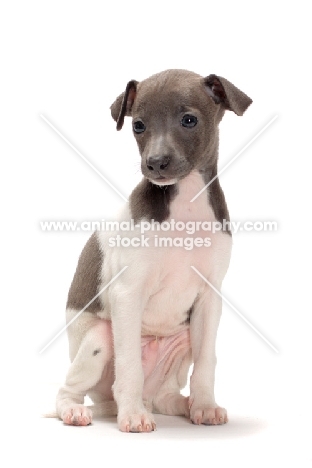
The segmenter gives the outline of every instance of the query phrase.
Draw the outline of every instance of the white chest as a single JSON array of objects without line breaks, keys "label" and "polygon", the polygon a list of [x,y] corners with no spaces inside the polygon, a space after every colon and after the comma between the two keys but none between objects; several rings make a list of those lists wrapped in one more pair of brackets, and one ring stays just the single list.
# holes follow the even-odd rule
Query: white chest
[{"label": "white chest", "polygon": [[[221,232],[214,233],[209,229],[216,220],[212,209],[208,202],[207,193],[203,192],[192,204],[190,200],[204,187],[204,182],[199,172],[194,172],[179,183],[179,193],[170,205],[170,218],[162,224],[165,229],[148,231],[147,235],[150,241],[149,256],[150,267],[148,284],[150,291],[149,299],[143,314],[143,329],[146,334],[169,334],[177,332],[184,327],[189,312],[198,296],[207,285],[194,271],[190,266],[194,266],[205,276],[211,279],[217,276],[224,276],[229,262],[231,239],[228,234]],[[218,283],[220,278],[215,278]]]},{"label": "white chest", "polygon": [[133,274],[131,287],[140,289],[145,299],[142,321],[142,335],[158,335],[162,336],[174,334],[187,326],[186,322],[188,314],[196,299],[207,285],[194,271],[190,266],[195,266],[208,280],[219,282],[220,277],[224,276],[229,262],[231,246],[231,238],[228,234],[221,232],[214,233],[209,229],[216,220],[212,209],[208,202],[207,193],[203,192],[193,203],[189,202],[201,189],[205,185],[200,173],[194,172],[179,182],[179,192],[172,202],[170,208],[170,217],[162,225],[150,223],[149,230],[147,221],[143,221],[137,228],[129,233],[124,232],[123,236],[129,236],[133,239],[139,239],[146,244],[136,247],[121,247],[110,252],[106,259],[121,265],[129,265]]}]

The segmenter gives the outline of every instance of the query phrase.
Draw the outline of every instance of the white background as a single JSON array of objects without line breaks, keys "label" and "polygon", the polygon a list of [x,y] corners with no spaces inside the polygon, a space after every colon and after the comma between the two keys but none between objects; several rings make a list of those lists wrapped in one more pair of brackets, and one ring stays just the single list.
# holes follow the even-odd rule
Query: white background
[{"label": "white background", "polygon": [[[2,421],[7,427],[5,446],[9,450],[12,467],[17,459],[47,466],[71,464],[81,466],[91,462],[107,464],[106,458],[132,466],[209,464],[251,466],[298,464],[309,467],[312,459],[309,444],[311,349],[311,303],[310,299],[311,223],[308,202],[310,198],[311,120],[310,24],[307,2],[297,1],[292,8],[289,2],[205,1],[129,2],[118,0],[114,2],[77,1],[29,2],[2,2],[0,13],[1,73],[1,232],[2,302],[1,339],[3,407],[8,413]],[[231,265],[223,285],[223,294],[279,351],[278,355],[225,304],[218,338],[217,401],[228,408],[230,423],[223,427],[196,427],[179,418],[157,416],[158,432],[151,434],[121,434],[114,419],[97,421],[89,428],[64,427],[58,420],[39,418],[40,413],[53,408],[56,388],[64,378],[68,363],[66,334],[61,337],[39,356],[39,351],[63,326],[66,297],[79,254],[90,233],[42,233],[40,220],[75,220],[108,219],[124,202],[39,116],[44,114],[127,198],[140,178],[138,151],[131,133],[130,118],[121,132],[117,132],[108,108],[130,79],[140,80],[166,68],[185,68],[203,75],[214,73],[226,77],[255,101],[242,118],[227,112],[220,127],[220,169],[276,114],[278,119],[220,177],[232,220],[277,220],[277,233],[238,233],[235,238]]]}]

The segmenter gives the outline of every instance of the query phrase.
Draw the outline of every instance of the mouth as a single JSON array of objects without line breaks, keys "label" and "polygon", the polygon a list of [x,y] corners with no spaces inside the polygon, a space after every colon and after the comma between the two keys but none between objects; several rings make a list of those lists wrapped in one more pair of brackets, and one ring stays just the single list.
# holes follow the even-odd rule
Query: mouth
[{"label": "mouth", "polygon": [[178,180],[177,178],[168,178],[161,176],[160,176],[156,178],[148,178],[149,181],[155,185],[161,186],[170,185],[176,184]]}]

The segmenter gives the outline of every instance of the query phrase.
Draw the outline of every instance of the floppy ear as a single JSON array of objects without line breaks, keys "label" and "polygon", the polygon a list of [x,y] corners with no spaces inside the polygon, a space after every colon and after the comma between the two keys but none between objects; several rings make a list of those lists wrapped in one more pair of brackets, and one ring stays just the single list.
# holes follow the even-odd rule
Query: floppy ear
[{"label": "floppy ear", "polygon": [[205,86],[209,95],[214,101],[215,103],[223,105],[225,108],[234,112],[238,115],[241,116],[252,102],[252,100],[244,93],[227,80],[226,79],[213,74],[212,74],[205,78],[204,79]]},{"label": "floppy ear", "polygon": [[121,129],[123,125],[125,116],[130,116],[132,107],[136,94],[136,90],[138,82],[134,80],[132,80],[127,83],[126,89],[122,94],[118,96],[114,103],[110,106],[112,118],[117,122],[117,130]]}]

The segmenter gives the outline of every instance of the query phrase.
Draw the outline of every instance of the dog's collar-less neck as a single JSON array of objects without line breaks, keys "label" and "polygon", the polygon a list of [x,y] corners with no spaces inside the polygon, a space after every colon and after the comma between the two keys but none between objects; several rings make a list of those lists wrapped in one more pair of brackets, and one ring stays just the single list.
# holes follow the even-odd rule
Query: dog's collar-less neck
[{"label": "dog's collar-less neck", "polygon": [[130,197],[130,208],[133,220],[134,219],[136,223],[143,219],[154,220],[158,222],[162,222],[168,218],[170,212],[169,208],[170,204],[177,194],[178,192],[177,184],[160,186],[156,185],[144,178],[133,191]]},{"label": "dog's collar-less neck", "polygon": [[[162,222],[168,219],[170,215],[170,205],[175,199],[179,192],[179,185],[186,182],[187,176],[175,184],[164,186],[160,186],[156,185],[144,178],[133,191],[129,200],[131,215],[135,222],[139,222],[143,219],[154,220],[158,222]],[[199,195],[202,197],[207,196],[206,200],[211,206],[217,220],[221,222],[225,219],[229,222],[229,216],[223,192],[220,185],[218,178],[216,178],[203,194]],[[205,186],[217,174],[217,168],[198,173],[203,179]],[[190,200],[196,193],[192,194],[191,191],[188,195]]]}]

